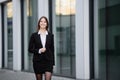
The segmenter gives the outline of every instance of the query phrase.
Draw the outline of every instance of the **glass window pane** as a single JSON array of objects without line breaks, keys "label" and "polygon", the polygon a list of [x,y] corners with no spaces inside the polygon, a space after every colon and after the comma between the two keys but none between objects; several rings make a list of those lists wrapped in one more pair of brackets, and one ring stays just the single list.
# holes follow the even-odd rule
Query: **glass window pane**
[{"label": "glass window pane", "polygon": [[56,10],[55,12],[56,16],[55,14],[56,19],[55,24],[56,22],[56,26],[54,28],[56,29],[54,29],[56,33],[55,32],[56,38],[56,60],[57,58],[56,63],[57,63],[56,65],[57,71],[55,73],[60,75],[69,76],[75,76],[75,0],[56,0],[56,4],[55,8]]},{"label": "glass window pane", "polygon": [[98,27],[99,35],[99,66],[100,64],[99,69],[100,73],[99,71],[99,76],[101,80],[105,80],[106,78],[106,40],[105,42],[106,36],[106,27],[105,29],[106,23],[106,17],[105,16],[106,14],[105,7],[106,9],[105,5],[105,3],[106,5],[105,0],[100,1],[100,0],[99,1],[99,3],[100,3],[98,8],[99,20],[98,19],[99,23],[99,29]]},{"label": "glass window pane", "polygon": [[107,39],[106,37],[107,42],[107,46],[108,52],[107,51],[108,56],[107,54],[108,58],[107,62],[108,64],[108,68],[107,68],[108,70],[108,74],[107,72],[108,76],[108,79],[111,80],[119,80],[120,78],[119,73],[120,75],[120,69],[119,71],[120,65],[120,61],[119,63],[120,59],[120,17],[119,13],[120,15],[120,9],[119,11],[120,7],[120,0],[115,0],[117,1],[112,0],[108,0],[107,7],[108,7],[107,10],[107,15],[106,13],[107,19],[107,31],[109,31],[105,34],[107,34]]},{"label": "glass window pane", "polygon": [[7,51],[8,49],[7,53],[8,51],[7,58],[8,58],[7,61],[8,59],[7,64],[7,68],[12,69],[13,69],[13,30],[12,32],[13,28],[12,22],[13,14],[13,6],[12,2],[10,2],[6,4],[7,6]]},{"label": "glass window pane", "polygon": [[[98,68],[99,70],[98,69],[99,74],[98,78],[101,80],[119,80],[120,78],[119,74],[120,74],[119,68],[120,66],[120,62],[119,64],[120,59],[119,55],[120,51],[120,30],[119,32],[120,26],[120,9],[119,11],[120,5],[120,0],[98,0],[98,6],[97,4],[98,10],[97,8],[98,14],[99,15],[94,17],[96,18],[96,21],[98,16],[98,31],[99,37],[98,36],[99,49],[98,53],[99,53],[97,56],[98,56],[98,60],[94,60],[96,64],[97,62],[95,61],[99,61],[98,62],[98,65],[94,65],[96,66],[94,67],[99,66]],[[96,56],[96,52],[95,54]],[[97,59],[96,57],[95,59]],[[96,50],[96,47],[95,48]]]},{"label": "glass window pane", "polygon": [[25,0],[24,3],[24,17],[23,15],[24,19],[24,29],[23,27],[24,31],[24,70],[33,72],[32,59],[33,54],[29,53],[28,50],[28,45],[31,34],[36,31],[36,27],[38,19],[38,15],[37,17],[38,13],[38,0]]}]

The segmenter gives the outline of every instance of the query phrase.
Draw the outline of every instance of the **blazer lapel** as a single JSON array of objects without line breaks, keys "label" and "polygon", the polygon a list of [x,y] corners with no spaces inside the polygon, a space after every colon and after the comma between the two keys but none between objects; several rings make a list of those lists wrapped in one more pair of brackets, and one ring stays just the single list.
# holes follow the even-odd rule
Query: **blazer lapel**
[{"label": "blazer lapel", "polygon": [[41,46],[43,47],[41,40],[40,34],[38,34],[37,37],[37,39]]},{"label": "blazer lapel", "polygon": [[46,35],[46,40],[45,47],[47,47],[48,39],[49,39],[49,35]]}]

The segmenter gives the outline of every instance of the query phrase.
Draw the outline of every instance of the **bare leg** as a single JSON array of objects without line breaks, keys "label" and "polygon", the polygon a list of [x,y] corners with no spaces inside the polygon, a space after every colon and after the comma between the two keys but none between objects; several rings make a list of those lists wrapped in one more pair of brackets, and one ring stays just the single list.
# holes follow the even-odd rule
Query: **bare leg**
[{"label": "bare leg", "polygon": [[35,74],[36,76],[36,80],[42,80],[42,74]]},{"label": "bare leg", "polygon": [[51,72],[45,72],[45,80],[51,80],[52,74]]}]

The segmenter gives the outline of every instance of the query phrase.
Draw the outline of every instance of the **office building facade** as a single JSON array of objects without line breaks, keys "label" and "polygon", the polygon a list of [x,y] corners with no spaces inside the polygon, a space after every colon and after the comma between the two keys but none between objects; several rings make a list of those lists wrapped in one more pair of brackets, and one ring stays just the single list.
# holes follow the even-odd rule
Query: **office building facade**
[{"label": "office building facade", "polygon": [[120,50],[120,38],[119,34],[120,34],[119,28],[120,22],[120,10],[119,12],[120,5],[120,1],[118,0],[0,0],[0,45],[0,68],[5,68],[13,70],[22,71],[33,72],[32,63],[32,56],[33,54],[28,52],[28,46],[30,37],[33,32],[36,32],[37,28],[38,19],[42,16],[46,16],[48,18],[49,22],[49,31],[53,33],[54,34],[55,48],[55,63],[53,75],[72,78],[79,80],[86,80],[93,79],[98,80],[96,79],[105,80],[118,80],[120,79],[119,75],[120,73],[119,69],[120,63],[119,64],[120,56],[119,58]]}]

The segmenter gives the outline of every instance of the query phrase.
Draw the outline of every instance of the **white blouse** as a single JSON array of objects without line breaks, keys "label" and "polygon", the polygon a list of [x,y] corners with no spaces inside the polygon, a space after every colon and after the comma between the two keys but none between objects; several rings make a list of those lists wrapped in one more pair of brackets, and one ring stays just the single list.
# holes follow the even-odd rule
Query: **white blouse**
[{"label": "white blouse", "polygon": [[[45,48],[46,40],[46,35],[48,35],[48,32],[46,30],[45,34],[44,34],[39,31],[38,34],[40,34],[40,38],[42,43],[43,48]],[[40,49],[39,48],[39,53],[41,53]]]}]

